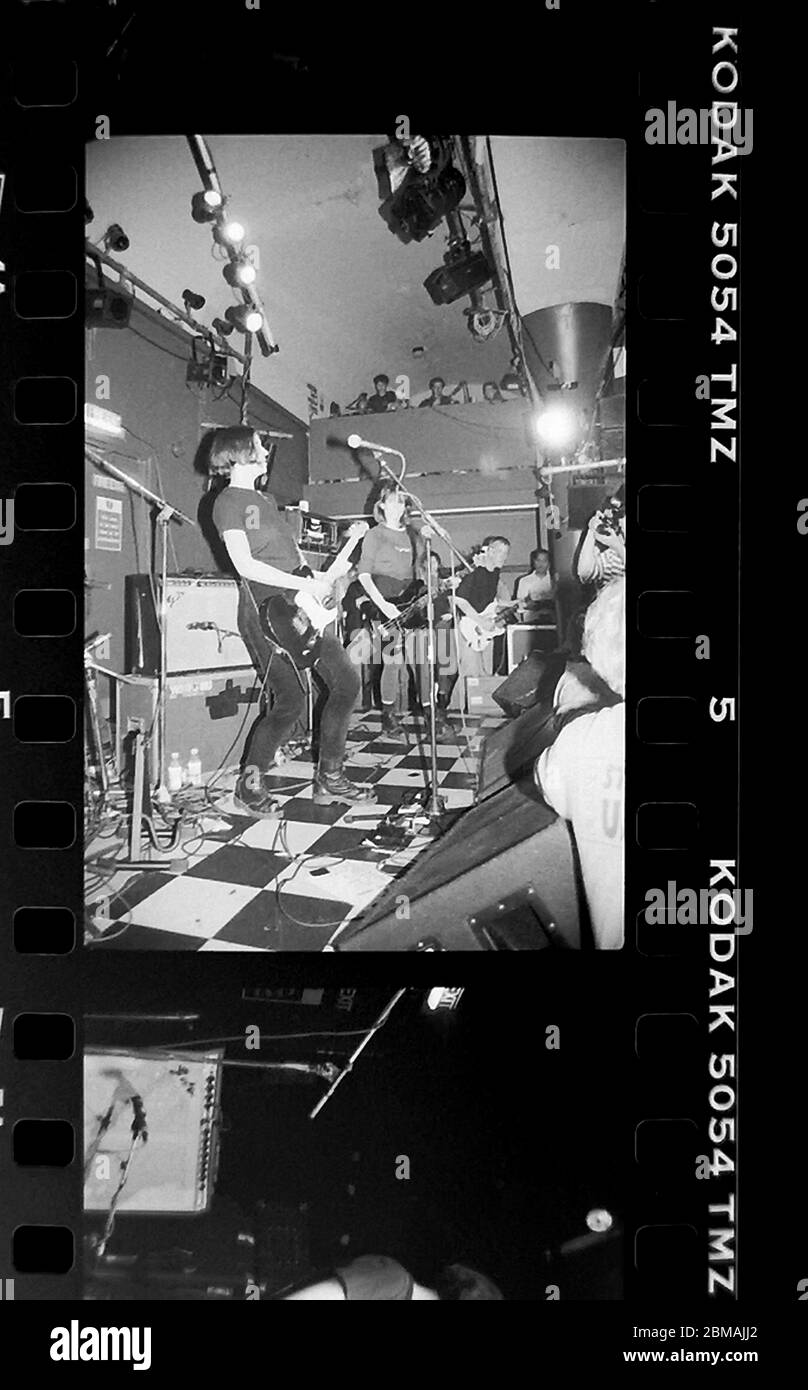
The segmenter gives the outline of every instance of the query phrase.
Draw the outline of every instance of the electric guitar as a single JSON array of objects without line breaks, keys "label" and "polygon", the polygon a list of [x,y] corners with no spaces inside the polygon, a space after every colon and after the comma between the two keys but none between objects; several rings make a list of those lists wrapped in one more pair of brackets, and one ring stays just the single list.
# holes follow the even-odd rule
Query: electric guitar
[{"label": "electric guitar", "polygon": [[507,603],[492,603],[480,616],[484,621],[465,615],[461,616],[458,624],[460,633],[469,647],[476,652],[481,652],[505,631],[505,623],[501,620],[518,606],[515,600]]},{"label": "electric guitar", "polygon": [[[339,612],[335,603],[324,604],[313,593],[302,591],[273,595],[263,600],[259,606],[259,616],[264,633],[275,645],[287,652],[297,666],[310,667],[317,661],[323,634],[330,624],[336,621]],[[367,522],[356,522],[349,527],[343,547],[325,571],[316,572],[317,576],[333,583],[348,571],[351,565],[350,554],[359,539],[370,529]],[[302,566],[294,572],[304,577],[312,577],[316,573],[307,566]]]},{"label": "electric guitar", "polygon": [[[383,638],[390,636],[395,629],[410,630],[425,626],[428,598],[425,581],[415,580],[399,597],[388,600],[400,608],[397,618],[387,619],[376,609],[380,619],[379,632]],[[437,582],[433,589],[433,602],[440,596],[450,592],[460,583],[460,575]]]}]

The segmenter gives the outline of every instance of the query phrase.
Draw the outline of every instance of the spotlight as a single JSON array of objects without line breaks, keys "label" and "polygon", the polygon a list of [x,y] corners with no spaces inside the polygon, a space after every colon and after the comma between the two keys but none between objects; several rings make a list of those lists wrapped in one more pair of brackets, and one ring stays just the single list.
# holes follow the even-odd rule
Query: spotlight
[{"label": "spotlight", "polygon": [[536,431],[540,443],[550,450],[559,450],[572,445],[576,438],[579,426],[576,413],[566,406],[560,404],[551,406],[544,410],[536,422]]},{"label": "spotlight", "polygon": [[258,333],[263,325],[263,316],[259,311],[247,305],[241,306],[231,306],[225,312],[225,318],[234,328],[243,333]]},{"label": "spotlight", "polygon": [[187,312],[200,310],[205,305],[206,301],[205,297],[194,292],[186,288],[182,294],[182,299]]},{"label": "spotlight", "polygon": [[480,287],[491,280],[492,273],[484,254],[480,252],[470,253],[464,258],[438,268],[431,273],[423,283],[432,301],[437,305],[450,304],[471,291]]},{"label": "spotlight", "polygon": [[417,172],[424,165],[415,162],[387,204],[391,224],[394,230],[408,240],[422,241],[433,233],[444,218],[458,207],[466,193],[466,183],[462,174],[452,162],[452,141],[443,137],[425,137],[431,155],[427,171]]},{"label": "spotlight", "polygon": [[225,320],[220,318],[213,319],[212,328],[217,334],[224,337],[230,336],[234,330],[234,324],[230,323]]},{"label": "spotlight", "polygon": [[222,206],[222,196],[212,188],[195,194],[192,199],[192,218],[200,224],[214,220],[217,215],[217,210]]},{"label": "spotlight", "polygon": [[236,221],[231,220],[218,223],[213,230],[213,238],[219,245],[230,246],[235,245],[244,240],[245,230],[242,224]]},{"label": "spotlight", "polygon": [[229,285],[235,288],[255,283],[257,273],[255,267],[248,261],[240,259],[234,263],[228,263],[223,269],[223,275]]},{"label": "spotlight", "polygon": [[119,224],[111,224],[106,231],[102,239],[105,250],[112,250],[117,253],[124,252],[130,247],[130,240]]},{"label": "spotlight", "polygon": [[613,1219],[612,1215],[608,1210],[600,1208],[594,1208],[587,1213],[586,1218],[586,1224],[590,1230],[600,1233],[607,1231],[613,1226]]}]

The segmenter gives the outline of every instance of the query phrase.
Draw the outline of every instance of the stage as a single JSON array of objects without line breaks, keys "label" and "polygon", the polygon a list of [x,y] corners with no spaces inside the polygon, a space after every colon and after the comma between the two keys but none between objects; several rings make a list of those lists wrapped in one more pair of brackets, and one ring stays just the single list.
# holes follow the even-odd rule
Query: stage
[{"label": "stage", "polygon": [[[415,837],[403,851],[378,850],[364,843],[382,817],[361,816],[354,807],[313,805],[311,790],[314,766],[310,760],[286,763],[272,777],[282,812],[277,818],[256,819],[235,812],[232,796],[235,768],[218,781],[211,793],[212,805],[182,840],[185,854],[147,870],[122,869],[88,896],[88,926],[95,948],[208,951],[323,951],[342,924],[356,919],[433,840]],[[424,719],[406,718],[410,747],[380,737],[381,713],[354,714],[348,741],[346,772],[355,781],[371,782],[383,810],[400,803],[407,794],[424,788],[429,764],[429,746]],[[465,715],[453,719],[458,741],[438,744],[439,787],[448,812],[460,812],[473,804],[481,739],[504,722],[502,717]],[[88,858],[102,849],[105,841],[96,838],[87,844]]]}]

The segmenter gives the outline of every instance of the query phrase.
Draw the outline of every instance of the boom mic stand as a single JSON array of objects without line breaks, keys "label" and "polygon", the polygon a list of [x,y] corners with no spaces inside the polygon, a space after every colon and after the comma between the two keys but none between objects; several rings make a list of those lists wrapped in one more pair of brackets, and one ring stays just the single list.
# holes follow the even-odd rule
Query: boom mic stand
[{"label": "boom mic stand", "polygon": [[454,543],[448,532],[423,505],[418,497],[402,484],[406,468],[404,455],[392,450],[402,459],[402,470],[400,478],[381,456],[379,452],[374,450],[374,455],[379,465],[396,485],[397,489],[414,504],[426,523],[421,532],[426,544],[427,624],[427,659],[429,674],[429,723],[430,745],[431,783],[427,788],[424,809],[431,823],[439,823],[446,810],[446,801],[438,793],[438,781],[436,719],[436,682],[434,596],[431,563],[431,543],[433,535],[438,534],[466,570],[472,568]]}]

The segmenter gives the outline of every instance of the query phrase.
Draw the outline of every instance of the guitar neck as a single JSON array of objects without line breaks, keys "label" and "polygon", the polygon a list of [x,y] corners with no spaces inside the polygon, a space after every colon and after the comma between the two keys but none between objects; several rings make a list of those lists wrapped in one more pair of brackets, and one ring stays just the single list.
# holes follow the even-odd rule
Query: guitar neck
[{"label": "guitar neck", "polygon": [[350,569],[350,554],[361,537],[357,535],[349,539],[326,569],[319,572],[322,576],[332,580],[338,579]]}]

